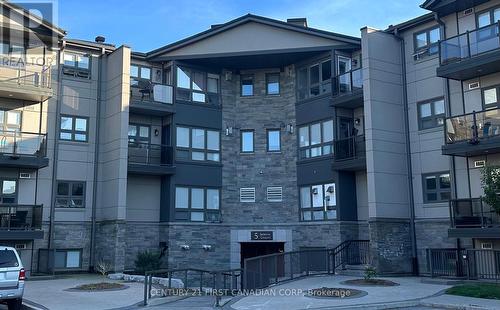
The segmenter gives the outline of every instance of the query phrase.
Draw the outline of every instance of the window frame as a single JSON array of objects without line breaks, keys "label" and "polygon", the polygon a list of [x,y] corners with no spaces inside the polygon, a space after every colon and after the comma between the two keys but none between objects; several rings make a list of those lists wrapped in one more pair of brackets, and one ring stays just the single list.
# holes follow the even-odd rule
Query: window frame
[{"label": "window frame", "polygon": [[[200,223],[207,222],[212,223],[217,222],[221,222],[221,214],[222,188],[218,187],[202,186],[196,186],[188,185],[176,184],[174,188],[174,221]],[[187,208],[177,208],[177,188],[183,188],[188,190],[187,193],[188,193]],[[193,208],[192,203],[192,190],[203,190],[203,208]],[[208,190],[217,190],[219,199],[218,200],[218,209],[208,209]],[[201,221],[191,220],[191,213],[203,213],[203,220]],[[208,221],[207,214],[216,214],[218,220],[212,220]],[[181,213],[185,213],[188,215],[187,219],[182,218],[176,216]]]},{"label": "window frame", "polygon": [[[427,28],[417,32],[413,33],[414,60],[418,60],[427,57],[437,55],[439,54],[439,42],[442,38],[442,30],[440,25],[434,25]],[[439,38],[437,42],[431,43],[430,40],[430,32],[436,29],[438,29],[439,33]],[[426,34],[426,45],[422,47],[418,47],[417,40],[417,36],[422,34]],[[431,48],[437,46],[436,52],[430,52]]]},{"label": "window frame", "polygon": [[[18,200],[19,190],[19,180],[14,178],[9,178],[4,177],[0,178],[0,206],[8,204],[17,204]],[[15,182],[15,190],[14,194],[8,194],[4,195],[3,192],[3,185],[4,181],[11,181]],[[5,203],[3,202],[4,198],[13,198],[15,202],[11,202]]]},{"label": "window frame", "polygon": [[[339,210],[337,202],[337,182],[333,180],[326,182],[319,182],[321,183],[299,185],[299,220],[302,222],[335,221],[339,220]],[[316,186],[321,186],[322,190],[323,204],[321,207],[315,207],[313,200],[314,195],[313,191],[313,187],[318,187]],[[333,184],[334,187],[335,203],[333,206],[326,206],[326,193],[328,188],[326,188],[327,185],[331,186]],[[306,207],[302,206],[302,188],[309,188],[309,198],[310,206]],[[313,213],[318,211],[323,211],[323,219],[314,219]],[[335,218],[328,218],[328,211],[335,211]],[[305,219],[304,215],[307,211],[311,214],[311,219]]]},{"label": "window frame", "polygon": [[[78,78],[91,79],[92,62],[92,55],[88,53],[87,54],[70,51],[64,51],[62,58],[62,72],[64,75],[71,76]],[[64,58],[66,54],[71,55],[75,57],[75,66],[65,64],[65,58]],[[84,68],[79,66],[80,61],[77,61],[77,57],[86,57],[88,60],[88,68]]]},{"label": "window frame", "polygon": [[[450,171],[441,171],[443,172],[427,173],[422,173],[422,185],[423,203],[428,204],[441,203],[448,202],[451,197],[451,176]],[[450,180],[450,187],[448,188],[441,189],[440,180],[439,180],[442,175],[447,175]],[[427,189],[426,179],[430,177],[435,177],[436,183],[436,189]],[[446,199],[441,199],[441,193],[449,193],[450,198]],[[429,200],[427,196],[435,193],[437,200]]]},{"label": "window frame", "polygon": [[[218,99],[221,93],[221,83],[220,74],[211,73],[188,66],[179,65],[175,66],[175,70],[174,74],[175,78],[176,100],[198,104],[219,105],[220,100]],[[189,78],[189,88],[178,86],[178,70],[183,71]],[[201,74],[203,78],[204,89],[200,90],[194,88],[194,74]],[[209,78],[217,80],[217,92],[210,92],[208,89],[208,82]],[[204,97],[204,101],[193,100],[193,94],[202,94]],[[189,93],[189,99],[183,98],[179,98],[181,97],[177,94],[183,92]],[[215,103],[211,102],[216,97]]]},{"label": "window frame", "polygon": [[[269,72],[271,73],[266,73],[266,95],[269,96],[280,96],[281,94],[281,76],[280,72]],[[278,89],[277,93],[269,93],[269,78],[272,76],[277,76],[277,79]]]},{"label": "window frame", "polygon": [[[3,113],[3,117],[2,122],[0,125],[0,131],[7,132],[21,132],[23,118],[23,114],[22,111],[14,110],[9,110],[2,108],[0,108],[0,109]],[[7,118],[8,113],[14,113],[19,115],[19,124],[17,125],[16,126],[15,130],[9,130],[8,117]]]},{"label": "window frame", "polygon": [[[281,137],[281,129],[279,128],[268,128],[270,129],[266,129],[266,151],[269,153],[281,153],[282,146]],[[272,132],[278,132],[278,149],[276,150],[270,150],[270,139],[269,134]]]},{"label": "window frame", "polygon": [[[69,209],[77,209],[81,210],[86,208],[86,192],[87,186],[86,181],[77,181],[61,180],[57,180],[56,183],[56,189],[55,193],[56,193],[54,200],[54,206],[55,208],[68,210]],[[76,196],[72,194],[73,186],[75,184],[81,184],[83,185],[82,196]],[[60,195],[57,190],[60,183],[67,183],[68,185],[68,195]],[[69,206],[69,203],[73,198],[82,200],[82,205],[79,207],[73,207]],[[57,202],[58,199],[66,199],[67,201],[66,206],[60,206]]]},{"label": "window frame", "polygon": [[[243,154],[254,154],[255,152],[255,130],[253,129],[243,129],[245,130],[240,130],[240,153]],[[252,150],[250,151],[244,151],[243,148],[243,137],[244,133],[252,133]]]},{"label": "window frame", "polygon": [[[176,155],[175,157],[176,161],[195,162],[209,163],[213,163],[217,164],[221,162],[222,158],[221,145],[221,131],[216,129],[207,128],[195,127],[180,125],[176,125],[175,130],[175,145]],[[194,148],[192,142],[192,134],[193,130],[204,130],[204,148]],[[178,128],[188,129],[188,141],[189,147],[178,146],[177,136],[177,132]],[[219,137],[218,144],[218,150],[208,149],[208,132],[210,131],[217,132]],[[197,160],[193,159],[193,153],[204,153],[204,160]],[[179,151],[182,152],[188,152],[189,159],[177,156]],[[218,161],[207,159],[209,154],[218,154]]]},{"label": "window frame", "polygon": [[[57,254],[57,252],[62,252],[66,253],[65,258],[65,264],[64,262],[65,267],[61,268],[62,267],[56,267],[55,264],[55,256],[54,259],[54,269],[59,270],[77,270],[82,269],[82,265],[83,259],[82,254],[83,256],[83,249],[81,248],[58,248],[54,250]],[[79,266],[77,267],[66,267],[67,263],[67,253],[70,252],[78,252],[80,253],[79,258]]]},{"label": "window frame", "polygon": [[[89,141],[89,117],[83,116],[77,116],[73,115],[61,114],[59,120],[59,133],[58,138],[59,136],[59,141],[75,142],[82,143],[88,143]],[[75,128],[77,119],[84,119],[86,122],[86,130],[84,131],[77,131]],[[63,117],[72,119],[72,128],[71,130],[67,129],[62,129],[61,127],[62,123],[62,119]],[[76,140],[75,137],[76,134],[84,134],[85,136],[85,140]],[[67,139],[61,138],[61,133],[68,133],[71,135],[71,139]]]},{"label": "window frame", "polygon": [[[332,66],[332,57],[324,57],[319,59],[312,63],[301,66],[296,69],[296,81],[295,79],[296,87],[296,95],[297,101],[302,101],[321,96],[327,94],[331,94],[332,90],[331,84],[334,72],[330,69],[330,79],[326,80],[329,82],[325,82],[322,75],[323,74],[322,69],[323,63],[328,62],[330,63],[330,66]],[[319,75],[318,73],[319,83],[311,84],[311,74],[310,72],[312,67],[318,65]],[[306,86],[301,86],[299,82],[299,71],[304,70],[305,68],[306,74]],[[311,86],[319,86],[319,95],[311,95]],[[300,92],[305,90],[305,97],[301,99]],[[325,85],[330,85],[324,92],[322,90]]]},{"label": "window frame", "polygon": [[[153,68],[152,66],[148,66],[139,64],[131,64],[130,67],[130,71],[132,67],[137,67],[138,69],[138,73],[137,77],[133,77],[130,72],[130,84],[131,85],[129,86],[138,88],[139,87],[138,82],[141,81],[151,81],[152,83]],[[141,74],[142,70],[143,69],[150,69],[149,78],[143,78]]]},{"label": "window frame", "polygon": [[[416,107],[417,105],[417,114],[418,130],[420,131],[443,127],[446,117],[446,105],[444,97],[438,97],[431,99],[417,102]],[[422,117],[421,113],[421,109],[420,107],[425,104],[431,104],[431,116]],[[444,112],[440,114],[435,114],[435,102],[443,101]],[[431,120],[434,122],[434,126],[424,128],[422,122],[426,120]],[[443,124],[439,125],[439,119],[442,118]]]},{"label": "window frame", "polygon": [[[147,124],[133,123],[129,123],[128,127],[132,126],[136,127],[136,135],[134,136],[127,135],[129,143],[146,144],[151,144],[151,125]],[[148,129],[148,135],[147,139],[140,136],[140,128],[143,127],[147,127]]]},{"label": "window frame", "polygon": [[[240,77],[240,97],[251,97],[255,96],[255,75],[253,74],[241,74]],[[243,80],[245,80],[245,78],[250,78],[252,82],[252,93],[249,95],[244,95],[243,92]]]},{"label": "window frame", "polygon": [[[492,109],[496,109],[500,108],[500,84],[496,85],[487,87],[481,89],[481,96],[483,112],[484,111]],[[496,90],[496,94],[497,100],[495,104],[489,104],[487,105],[485,101],[485,97],[484,95],[485,91],[492,90],[490,89],[494,89]]]},{"label": "window frame", "polygon": [[[298,126],[297,133],[298,162],[299,161],[309,160],[334,156],[335,152],[334,146],[335,144],[335,119],[324,119],[316,122],[305,124]],[[321,143],[312,145],[311,140],[312,126],[317,125],[318,123],[320,126],[320,135]],[[332,121],[332,141],[324,142],[324,135],[323,124]],[[300,146],[300,130],[305,127],[308,127],[309,145],[307,146]],[[321,155],[317,156],[311,156],[311,149],[319,148],[321,151]],[[327,154],[324,154],[324,147],[331,146],[331,152]],[[305,151],[309,153],[309,156],[302,157],[302,152]]]},{"label": "window frame", "polygon": [[[476,29],[483,28],[481,27],[486,27],[498,22],[499,21],[494,21],[494,11],[500,9],[500,5],[496,5],[496,6],[491,7],[475,13],[475,23]],[[484,26],[480,27],[479,24],[479,16],[485,13],[489,13],[490,21],[489,25]]]}]

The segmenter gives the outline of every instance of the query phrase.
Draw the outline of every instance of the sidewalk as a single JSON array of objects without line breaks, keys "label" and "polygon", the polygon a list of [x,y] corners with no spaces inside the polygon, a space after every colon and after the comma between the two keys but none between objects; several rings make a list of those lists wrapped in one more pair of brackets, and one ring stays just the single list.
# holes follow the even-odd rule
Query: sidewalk
[{"label": "sidewalk", "polygon": [[113,281],[96,275],[82,274],[60,278],[45,280],[34,280],[26,281],[24,297],[26,304],[33,306],[28,302],[32,302],[43,307],[31,307],[43,309],[47,308],[51,310],[67,310],[65,309],[80,310],[109,309],[127,307],[136,304],[142,300],[143,292],[144,287],[142,283],[124,283],[128,288],[123,290],[112,291],[90,292],[66,291],[68,289],[84,284],[103,282],[118,282],[123,283],[122,281]]}]

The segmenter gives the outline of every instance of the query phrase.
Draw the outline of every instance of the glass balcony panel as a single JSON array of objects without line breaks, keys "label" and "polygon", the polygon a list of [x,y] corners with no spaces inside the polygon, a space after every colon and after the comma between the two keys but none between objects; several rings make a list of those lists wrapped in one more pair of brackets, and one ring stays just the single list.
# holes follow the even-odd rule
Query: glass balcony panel
[{"label": "glass balcony panel", "polygon": [[0,153],[33,156],[45,156],[46,146],[45,134],[30,133],[22,132],[4,131],[0,131]]}]

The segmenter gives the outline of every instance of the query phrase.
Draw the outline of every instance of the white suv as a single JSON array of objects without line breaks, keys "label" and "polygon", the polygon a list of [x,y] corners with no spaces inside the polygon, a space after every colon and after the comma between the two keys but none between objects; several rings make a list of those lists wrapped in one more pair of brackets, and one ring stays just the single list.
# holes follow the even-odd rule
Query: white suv
[{"label": "white suv", "polygon": [[0,246],[0,302],[7,303],[9,309],[22,309],[22,299],[24,290],[25,272],[20,258],[16,250],[11,247]]}]

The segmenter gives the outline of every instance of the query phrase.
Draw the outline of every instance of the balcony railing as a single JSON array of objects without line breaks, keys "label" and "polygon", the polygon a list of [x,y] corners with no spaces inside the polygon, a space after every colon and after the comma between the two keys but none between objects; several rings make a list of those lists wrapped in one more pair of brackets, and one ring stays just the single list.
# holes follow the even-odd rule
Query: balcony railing
[{"label": "balcony railing", "polygon": [[135,103],[150,103],[169,104],[173,104],[173,86],[159,83],[154,83],[149,80],[135,79],[131,79],[131,100]]},{"label": "balcony railing", "polygon": [[46,134],[33,133],[27,132],[5,131],[0,131],[0,154],[8,154],[13,155],[24,156],[45,157],[47,145],[46,140]]},{"label": "balcony railing", "polygon": [[477,144],[483,139],[498,136],[500,136],[500,109],[492,109],[479,112],[474,112],[458,116],[447,118],[444,125],[445,130],[446,144],[452,144],[458,142],[462,142],[466,141],[472,144]]},{"label": "balcony railing", "polygon": [[335,160],[346,160],[353,159],[364,156],[365,152],[365,139],[363,134],[358,136],[352,136],[348,138],[337,140],[335,142]]},{"label": "balcony railing", "polygon": [[20,231],[21,230],[41,230],[42,226],[42,215],[43,205],[31,205],[9,204],[0,204],[0,230]]},{"label": "balcony railing", "polygon": [[500,215],[490,206],[483,202],[481,198],[474,198],[470,199],[462,199],[450,200],[450,212],[451,224],[453,228],[479,228],[500,227]]},{"label": "balcony railing", "polygon": [[136,164],[149,165],[164,166],[168,166],[173,164],[173,148],[167,145],[146,143],[138,142],[129,142],[128,147],[128,159],[129,163]]},{"label": "balcony railing", "polygon": [[499,32],[500,22],[471,31],[449,38],[440,42],[439,46],[440,62],[441,65],[445,65],[458,62],[495,50],[500,49],[500,39]]},{"label": "balcony railing", "polygon": [[352,93],[363,90],[363,82],[362,67],[345,73],[337,76],[333,78],[332,90],[332,94],[334,97]]},{"label": "balcony railing", "polygon": [[0,84],[4,85],[23,86],[29,86],[44,89],[51,89],[51,67],[47,66],[32,64],[27,64],[19,61],[15,61],[11,59],[4,61],[6,56],[0,55],[0,59],[2,62],[0,65]]}]

